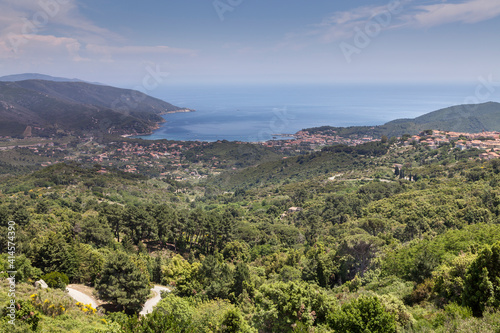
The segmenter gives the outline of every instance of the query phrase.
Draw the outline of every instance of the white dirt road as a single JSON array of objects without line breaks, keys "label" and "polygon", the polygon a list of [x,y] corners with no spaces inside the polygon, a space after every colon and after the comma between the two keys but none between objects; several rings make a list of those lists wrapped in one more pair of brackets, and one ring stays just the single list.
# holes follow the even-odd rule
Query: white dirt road
[{"label": "white dirt road", "polygon": [[84,304],[91,304],[92,308],[97,308],[97,302],[94,298],[87,295],[81,292],[70,287],[67,287],[66,289],[71,297],[75,299],[78,302],[80,302]]},{"label": "white dirt road", "polygon": [[[160,286],[156,284],[151,290],[154,294],[154,296],[146,301],[140,315],[145,315],[152,312],[154,308],[161,299],[161,291],[171,291],[166,287]],[[98,303],[96,299],[71,287],[67,287],[66,289],[69,295],[78,302],[85,304],[90,304],[94,308],[98,308]]]},{"label": "white dirt road", "polygon": [[145,305],[140,313],[140,315],[145,315],[152,312],[154,308],[161,299],[161,291],[171,291],[167,288],[162,286],[156,285],[152,288],[152,292],[155,293],[155,296],[146,301]]}]

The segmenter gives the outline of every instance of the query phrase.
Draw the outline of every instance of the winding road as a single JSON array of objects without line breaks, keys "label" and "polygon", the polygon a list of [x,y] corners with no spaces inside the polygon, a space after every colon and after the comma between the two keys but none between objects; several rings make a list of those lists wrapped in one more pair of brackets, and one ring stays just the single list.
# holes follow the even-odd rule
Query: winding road
[{"label": "winding road", "polygon": [[155,296],[147,300],[141,312],[140,311],[140,315],[145,315],[152,312],[154,308],[161,299],[161,291],[171,291],[167,288],[162,286],[156,285],[151,289],[154,294],[155,292]]},{"label": "winding road", "polygon": [[97,302],[94,298],[89,296],[84,293],[70,287],[65,288],[68,292],[68,294],[78,302],[80,302],[84,304],[91,304],[92,308],[97,308],[98,306]]},{"label": "winding road", "polygon": [[[140,315],[145,315],[153,311],[154,306],[156,306],[161,299],[161,291],[171,291],[167,288],[159,285],[155,285],[151,290],[154,294],[154,296],[146,301]],[[98,308],[98,302],[95,298],[90,296],[71,287],[67,287],[66,289],[69,295],[78,302],[85,304],[91,304],[93,308]]]}]

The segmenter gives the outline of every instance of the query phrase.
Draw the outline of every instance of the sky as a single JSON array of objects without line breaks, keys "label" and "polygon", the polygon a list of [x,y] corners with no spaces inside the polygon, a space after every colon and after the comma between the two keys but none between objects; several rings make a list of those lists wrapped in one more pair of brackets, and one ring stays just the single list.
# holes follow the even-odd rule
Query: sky
[{"label": "sky", "polygon": [[358,0],[346,1],[322,0],[118,0],[0,0],[0,75],[32,72],[86,80],[125,87],[141,86],[147,90],[166,84],[219,83],[358,83],[399,82],[403,83],[478,82],[484,79],[500,83],[500,46],[498,35],[500,28],[500,0],[427,0],[421,1],[405,0],[377,1]]}]

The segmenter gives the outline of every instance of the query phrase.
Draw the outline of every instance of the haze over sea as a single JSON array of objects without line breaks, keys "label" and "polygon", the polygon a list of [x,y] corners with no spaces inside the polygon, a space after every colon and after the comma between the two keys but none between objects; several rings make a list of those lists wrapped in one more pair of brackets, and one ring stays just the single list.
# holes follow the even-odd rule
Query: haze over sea
[{"label": "haze over sea", "polygon": [[402,118],[413,118],[443,108],[468,102],[475,100],[479,102],[500,101],[500,89],[490,92],[485,88],[481,88],[481,96],[476,96],[477,84],[421,85],[396,85],[392,84],[362,85],[290,85],[180,85],[152,91],[148,93],[175,105],[197,110],[197,112],[169,114],[164,116],[166,122],[150,136],[140,136],[145,139],[191,140],[210,141],[224,140],[233,141],[262,141],[281,137],[274,134],[290,134],[305,128],[327,125],[332,126],[380,125],[392,120]]}]

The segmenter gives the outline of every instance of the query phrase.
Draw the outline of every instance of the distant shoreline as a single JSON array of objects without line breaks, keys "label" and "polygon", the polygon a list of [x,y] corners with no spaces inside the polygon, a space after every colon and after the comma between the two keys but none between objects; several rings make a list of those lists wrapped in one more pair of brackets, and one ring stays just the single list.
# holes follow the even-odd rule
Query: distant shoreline
[{"label": "distant shoreline", "polygon": [[[119,135],[124,138],[133,137],[144,136],[151,135],[153,134],[155,130],[159,129],[163,123],[167,122],[168,121],[164,120],[160,122],[158,122],[153,126],[151,127],[149,132],[143,133],[127,134],[125,134]],[[187,108],[182,109],[169,111],[165,111],[158,114],[160,115],[172,114],[177,113],[187,113],[196,112],[196,110]]]},{"label": "distant shoreline", "polygon": [[159,114],[161,115],[169,114],[180,113],[185,113],[194,112],[197,110],[191,109],[186,108],[184,109],[175,110],[171,111],[166,111]]}]

